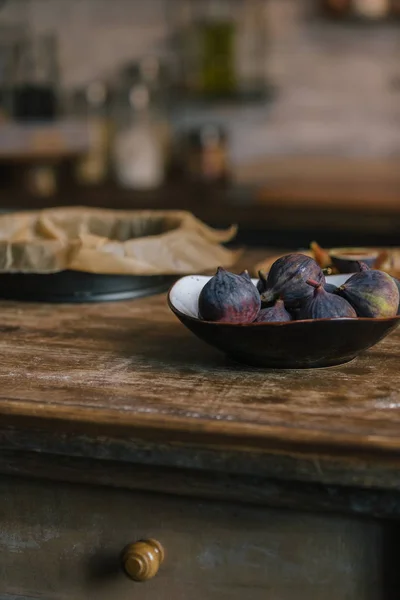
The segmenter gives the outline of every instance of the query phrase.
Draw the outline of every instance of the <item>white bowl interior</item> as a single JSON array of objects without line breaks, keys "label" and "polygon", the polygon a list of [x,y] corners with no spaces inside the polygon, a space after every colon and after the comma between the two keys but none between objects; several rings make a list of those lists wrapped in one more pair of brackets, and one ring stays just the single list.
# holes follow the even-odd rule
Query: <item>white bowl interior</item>
[{"label": "white bowl interior", "polygon": [[[177,281],[170,291],[169,298],[171,303],[177,311],[194,318],[199,318],[198,311],[198,301],[200,293],[205,284],[211,279],[212,276],[192,275],[184,277]],[[344,275],[334,275],[326,277],[327,283],[331,283],[336,286],[342,285],[352,274],[346,274]],[[252,279],[253,283],[256,287],[258,279]]]}]

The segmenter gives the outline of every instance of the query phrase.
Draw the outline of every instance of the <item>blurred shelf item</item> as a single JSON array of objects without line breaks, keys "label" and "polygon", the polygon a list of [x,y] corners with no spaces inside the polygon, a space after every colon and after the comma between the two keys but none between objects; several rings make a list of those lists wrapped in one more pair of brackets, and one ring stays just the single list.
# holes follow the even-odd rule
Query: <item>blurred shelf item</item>
[{"label": "blurred shelf item", "polygon": [[7,120],[11,118],[13,110],[12,101],[15,70],[15,53],[17,45],[22,39],[26,39],[27,35],[26,27],[21,24],[10,24],[2,23],[0,26],[0,106],[1,120]]},{"label": "blurred shelf item", "polygon": [[220,184],[228,181],[230,174],[228,143],[227,133],[223,127],[211,123],[205,124],[189,131],[185,135],[181,145],[181,157],[183,164],[183,171],[188,180],[194,183]]},{"label": "blurred shelf item", "polygon": [[7,123],[0,124],[0,189],[12,184],[17,189],[32,196],[50,198],[57,195],[59,186],[66,180],[71,181],[72,177],[72,164],[87,152],[89,147],[89,136],[86,122],[67,120],[41,123]]},{"label": "blurred shelf item", "polygon": [[51,162],[46,162],[27,166],[27,168],[21,172],[23,185],[24,185],[28,192],[34,196],[43,197],[52,197],[57,193],[58,181],[58,166]]},{"label": "blurred shelf item", "polygon": [[385,18],[389,15],[390,11],[390,4],[389,0],[353,0],[353,10],[357,16],[367,19],[376,20],[380,19]]},{"label": "blurred shelf item", "polygon": [[160,187],[165,179],[168,160],[170,141],[169,127],[167,122],[153,104],[151,91],[145,82],[138,82],[128,92],[128,99],[130,112],[125,120],[121,122],[117,128],[114,140],[113,156],[114,170],[118,183],[123,187],[134,189],[151,189]]},{"label": "blurred shelf item", "polygon": [[12,116],[14,120],[22,122],[51,121],[57,118],[59,111],[59,73],[57,45],[57,39],[52,35],[37,35],[25,37],[16,41],[13,49],[10,87],[11,93]]},{"label": "blurred shelf item", "polygon": [[177,99],[192,103],[226,102],[233,103],[262,102],[271,97],[273,89],[267,75],[268,55],[268,33],[266,4],[264,0],[215,0],[208,2],[197,0],[176,0],[171,6],[172,21],[171,28],[176,31],[174,52],[177,60],[175,90]]},{"label": "blurred shelf item", "polygon": [[324,15],[335,20],[342,22],[375,23],[380,23],[395,20],[400,16],[400,5],[399,0],[320,0],[322,10]]},{"label": "blurred shelf item", "polygon": [[126,100],[131,89],[138,84],[143,84],[148,88],[153,105],[160,107],[165,107],[168,103],[170,96],[172,80],[171,66],[169,61],[164,57],[160,57],[154,54],[145,54],[133,62],[131,61],[124,64],[117,74],[114,86],[116,95],[115,101],[126,104]]},{"label": "blurred shelf item", "polygon": [[110,92],[106,84],[102,81],[92,81],[85,88],[75,93],[73,102],[72,111],[75,116],[85,120],[88,138],[88,150],[77,160],[75,172],[78,183],[85,185],[94,185],[103,183],[109,175],[110,159],[113,127],[110,115]]},{"label": "blurred shelf item", "polygon": [[336,19],[340,19],[344,18],[350,14],[351,8],[351,0],[321,0],[321,4],[324,14],[328,16]]},{"label": "blurred shelf item", "polygon": [[82,120],[70,120],[66,119],[52,122],[32,123],[15,123],[5,122],[0,125],[0,162],[14,162],[48,158],[56,160],[62,157],[82,154],[89,150],[89,133],[86,121]]}]

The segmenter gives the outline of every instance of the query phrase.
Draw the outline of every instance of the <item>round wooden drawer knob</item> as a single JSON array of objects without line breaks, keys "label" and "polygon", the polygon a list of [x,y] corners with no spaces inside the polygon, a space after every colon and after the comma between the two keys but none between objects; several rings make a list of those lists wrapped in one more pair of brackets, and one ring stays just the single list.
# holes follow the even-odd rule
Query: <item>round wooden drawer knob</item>
[{"label": "round wooden drawer knob", "polygon": [[127,575],[132,579],[136,581],[146,581],[154,577],[157,573],[164,559],[164,551],[162,545],[157,541],[152,539],[138,541],[128,546],[124,551],[122,559],[124,569]]}]

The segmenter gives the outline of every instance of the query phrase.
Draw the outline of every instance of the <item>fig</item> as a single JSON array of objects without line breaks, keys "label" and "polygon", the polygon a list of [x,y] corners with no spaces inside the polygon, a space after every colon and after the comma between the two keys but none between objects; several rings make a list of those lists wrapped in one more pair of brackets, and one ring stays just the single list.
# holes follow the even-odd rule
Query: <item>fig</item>
[{"label": "fig", "polygon": [[251,281],[251,277],[248,271],[249,270],[245,270],[239,275],[248,281],[252,282]]},{"label": "fig", "polygon": [[262,294],[267,288],[267,277],[265,273],[261,270],[258,273],[259,277],[259,281],[257,283],[257,288],[260,294]]},{"label": "fig", "polygon": [[356,272],[362,272],[371,270],[369,266],[364,262],[360,261],[356,261],[355,266],[356,264]]},{"label": "fig", "polygon": [[304,300],[301,305],[297,318],[301,320],[306,319],[337,318],[357,318],[356,312],[349,302],[340,296],[330,293],[326,291],[323,284],[309,279],[307,283],[313,291],[312,296]]},{"label": "fig", "polygon": [[[400,296],[400,280],[394,277],[392,277],[398,289]],[[397,315],[400,315],[400,300],[399,302],[399,307],[398,305]]]},{"label": "fig", "polygon": [[396,284],[391,276],[383,271],[373,270],[369,270],[356,273],[349,278],[343,285],[339,287],[338,293],[350,303],[356,311],[359,317],[382,318],[395,316],[398,310],[399,304],[399,291]]},{"label": "fig", "polygon": [[324,286],[325,291],[332,294],[337,292],[338,288],[333,284],[329,283],[325,283]]},{"label": "fig", "polygon": [[[371,270],[369,266],[365,263],[360,261],[357,263],[360,271],[367,271]],[[398,289],[400,296],[400,282],[397,278],[393,277],[392,278],[396,285]],[[399,306],[397,311],[397,315],[400,315],[400,300],[399,302]]]},{"label": "fig", "polygon": [[290,313],[292,317],[292,320],[299,320],[300,305],[290,309]]},{"label": "fig", "polygon": [[262,302],[270,303],[279,298],[283,299],[287,308],[292,308],[308,297],[313,295],[312,287],[306,283],[309,278],[320,283],[325,284],[325,278],[323,272],[314,259],[302,254],[293,253],[282,257],[273,263],[270,270],[266,281],[263,281],[264,288],[261,294],[261,298]]},{"label": "fig", "polygon": [[285,308],[283,300],[279,299],[274,303],[276,304],[260,310],[259,314],[255,320],[256,323],[263,322],[284,322],[293,320],[291,315]]},{"label": "fig", "polygon": [[203,288],[199,297],[199,315],[203,320],[219,322],[236,323],[252,323],[257,316],[259,312],[261,304],[260,296],[256,288],[251,281],[246,276],[233,274],[227,271],[223,268],[219,267],[215,276],[211,278]]}]

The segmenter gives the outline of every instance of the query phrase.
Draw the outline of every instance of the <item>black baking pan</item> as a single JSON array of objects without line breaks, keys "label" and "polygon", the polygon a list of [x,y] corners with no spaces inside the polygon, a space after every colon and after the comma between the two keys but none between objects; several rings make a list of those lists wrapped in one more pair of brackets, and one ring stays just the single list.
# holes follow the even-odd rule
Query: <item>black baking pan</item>
[{"label": "black baking pan", "polygon": [[139,276],[109,275],[88,273],[70,270],[65,270],[60,272],[48,274],[0,273],[0,299],[34,302],[69,303],[101,302],[122,300],[148,296],[166,291],[176,280],[178,276]]}]

